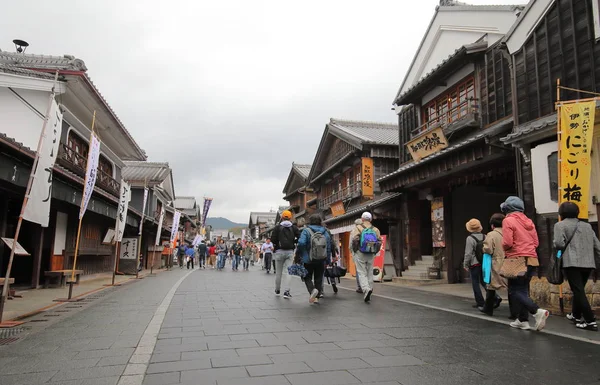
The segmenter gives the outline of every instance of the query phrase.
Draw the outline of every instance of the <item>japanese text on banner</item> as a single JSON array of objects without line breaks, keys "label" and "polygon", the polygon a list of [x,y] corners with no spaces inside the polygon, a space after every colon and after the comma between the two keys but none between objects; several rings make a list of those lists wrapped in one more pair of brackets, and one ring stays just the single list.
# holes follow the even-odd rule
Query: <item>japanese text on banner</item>
[{"label": "japanese text on banner", "polygon": [[148,188],[144,188],[144,193],[142,209],[142,215],[139,226],[139,231],[138,235],[141,235],[142,233],[143,222],[145,213],[148,195]]},{"label": "japanese text on banner", "polygon": [[79,219],[83,218],[83,214],[84,215],[93,192],[97,176],[97,171],[100,152],[100,142],[96,136],[92,132],[91,138],[88,159],[87,163],[86,178],[86,183],[83,194],[81,207],[80,210]]},{"label": "japanese text on banner", "polygon": [[178,231],[181,214],[181,212],[175,210],[174,217],[171,232],[170,241],[172,244],[175,240],[175,237]]},{"label": "japanese text on banner", "polygon": [[163,209],[162,207],[159,219],[158,228],[155,243],[155,244],[157,247],[160,243],[161,234],[162,230],[164,217],[165,211],[164,207]]},{"label": "japanese text on banner", "polygon": [[49,221],[53,179],[53,168],[57,157],[62,129],[62,114],[56,101],[52,98],[50,110],[39,156],[39,158],[30,192],[30,196],[27,202],[23,216],[25,220],[39,224],[43,227],[48,227]]},{"label": "japanese text on banner", "polygon": [[116,225],[116,233],[115,242],[122,242],[125,227],[128,209],[128,205],[131,199],[131,190],[130,186],[126,182],[122,180],[121,183],[119,199],[119,204],[117,212]]},{"label": "japanese text on banner", "polygon": [[595,114],[595,101],[562,105],[560,112],[560,154],[559,165],[560,169],[559,192],[559,203],[569,201],[577,204],[580,210],[579,218],[588,219],[588,207],[590,199],[591,157],[592,142]]}]

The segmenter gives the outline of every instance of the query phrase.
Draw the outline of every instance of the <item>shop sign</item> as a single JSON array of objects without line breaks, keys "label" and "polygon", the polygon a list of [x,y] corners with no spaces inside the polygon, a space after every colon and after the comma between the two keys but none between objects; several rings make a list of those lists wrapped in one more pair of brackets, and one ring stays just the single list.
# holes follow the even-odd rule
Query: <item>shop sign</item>
[{"label": "shop sign", "polygon": [[418,136],[407,143],[407,147],[414,161],[418,161],[442,150],[448,147],[448,142],[441,127],[437,127]]},{"label": "shop sign", "polygon": [[440,248],[446,246],[445,242],[444,225],[444,219],[443,198],[434,198],[431,202],[431,211],[432,233],[433,247]]},{"label": "shop sign", "polygon": [[345,209],[342,201],[338,201],[331,204],[330,207],[332,214],[333,217],[337,217],[341,215],[345,214]]},{"label": "shop sign", "polygon": [[374,193],[374,181],[373,158],[363,157],[361,164],[361,171],[362,193],[363,197],[373,197]]},{"label": "shop sign", "polygon": [[559,204],[568,201],[575,203],[580,209],[579,219],[588,219],[588,207],[590,199],[591,157],[596,101],[580,102],[562,105],[559,112],[559,158],[558,162],[559,172]]},{"label": "shop sign", "polygon": [[123,238],[120,249],[120,259],[136,259],[138,246],[137,248],[138,238]]}]

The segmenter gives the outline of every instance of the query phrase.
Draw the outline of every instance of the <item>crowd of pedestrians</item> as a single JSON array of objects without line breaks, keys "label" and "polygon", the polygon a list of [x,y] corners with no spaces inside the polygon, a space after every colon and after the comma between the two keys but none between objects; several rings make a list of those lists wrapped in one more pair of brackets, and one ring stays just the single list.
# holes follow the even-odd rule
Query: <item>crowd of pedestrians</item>
[{"label": "crowd of pedestrians", "polygon": [[[530,296],[530,282],[540,265],[537,252],[539,244],[537,232],[533,221],[524,214],[524,202],[519,198],[511,195],[500,207],[501,213],[493,214],[489,221],[491,231],[484,236],[480,220],[470,219],[466,224],[466,228],[469,233],[466,242],[463,266],[470,274],[475,302],[474,306],[491,317],[495,308],[499,307],[502,300],[496,291],[507,287],[511,322],[510,327],[525,330],[543,330],[550,312],[538,306]],[[579,220],[579,207],[571,202],[563,202],[559,208],[560,221],[554,226],[554,247],[558,251],[549,257],[561,259],[566,278],[573,293],[572,310],[566,317],[579,329],[597,331],[597,323],[585,292],[585,286],[593,270],[600,266],[600,243],[589,223]],[[529,324],[530,316],[534,317],[534,327]],[[482,285],[486,290],[485,299],[481,291]]]}]

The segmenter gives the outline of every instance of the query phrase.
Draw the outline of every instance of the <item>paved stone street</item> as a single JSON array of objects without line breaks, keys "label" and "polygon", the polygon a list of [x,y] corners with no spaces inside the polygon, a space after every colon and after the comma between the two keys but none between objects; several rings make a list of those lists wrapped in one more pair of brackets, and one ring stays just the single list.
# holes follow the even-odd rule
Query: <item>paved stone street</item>
[{"label": "paved stone street", "polygon": [[[48,325],[34,327],[17,342],[0,348],[0,384],[87,384],[248,384],[404,384],[463,384],[492,385],[528,383],[535,384],[600,384],[600,370],[597,365],[600,347],[594,344],[542,333],[513,330],[505,325],[374,296],[371,304],[365,304],[360,295],[342,288],[336,296],[326,287],[326,298],[317,305],[309,305],[306,290],[298,279],[293,280],[292,300],[273,295],[273,277],[257,269],[247,272],[188,271],[175,269],[118,288],[110,289],[86,305],[68,304],[39,317],[49,316]],[[47,322],[29,323],[39,325]]]}]

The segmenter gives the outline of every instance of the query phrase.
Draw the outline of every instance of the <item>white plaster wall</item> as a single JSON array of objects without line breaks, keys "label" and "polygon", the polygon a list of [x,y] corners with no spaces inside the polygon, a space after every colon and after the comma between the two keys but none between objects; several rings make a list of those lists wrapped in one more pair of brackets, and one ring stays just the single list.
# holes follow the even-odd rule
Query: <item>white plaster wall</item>
[{"label": "white plaster wall", "polygon": [[[37,114],[34,110],[16,96],[7,87],[0,87],[0,131],[9,137],[14,139],[35,151],[36,150],[43,123],[43,118]],[[47,108],[49,97],[49,92],[18,89],[14,90],[44,116]]]},{"label": "white plaster wall", "polygon": [[511,54],[521,49],[521,48],[540,20],[554,2],[554,0],[531,0],[528,9],[514,29],[508,37],[506,43],[508,50]]},{"label": "white plaster wall", "polygon": [[[553,152],[558,150],[558,141],[555,141],[537,146],[531,149],[531,160],[533,179],[535,205],[537,213],[541,214],[554,213],[558,213],[558,202],[552,201],[550,197],[550,191],[548,165],[548,156]],[[598,170],[599,159],[597,150],[600,148],[600,141],[596,138],[594,144],[594,149],[592,152],[592,171],[590,187],[589,218],[590,223],[598,220],[595,206],[592,201],[594,196],[600,200],[600,170]]]},{"label": "white plaster wall", "polygon": [[494,43],[508,31],[517,19],[515,12],[486,10],[482,8],[475,10],[466,10],[467,7],[440,7],[426,35],[421,48],[417,53],[413,64],[407,74],[403,85],[400,91],[401,93],[405,91],[417,82],[430,70],[434,68],[455,51],[463,45],[473,43],[484,35],[488,35],[488,41],[490,45]]}]

